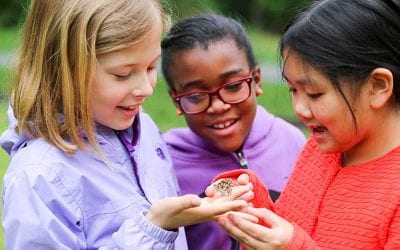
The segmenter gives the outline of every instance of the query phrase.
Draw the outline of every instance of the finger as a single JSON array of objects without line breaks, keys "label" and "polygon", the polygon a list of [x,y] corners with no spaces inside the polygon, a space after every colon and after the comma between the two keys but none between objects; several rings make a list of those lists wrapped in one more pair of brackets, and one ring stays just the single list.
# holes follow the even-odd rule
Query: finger
[{"label": "finger", "polygon": [[270,210],[265,208],[256,208],[249,206],[249,207],[245,209],[247,213],[251,214],[257,217],[268,225],[275,225],[277,224],[283,219]]},{"label": "finger", "polygon": [[233,225],[237,227],[243,232],[251,238],[258,240],[256,241],[267,242],[274,241],[273,236],[273,231],[270,229],[253,222],[246,220],[241,217],[236,214],[238,213],[229,213],[227,217],[231,222]]},{"label": "finger", "polygon": [[236,198],[237,199],[243,200],[245,201],[249,201],[253,199],[254,197],[254,193],[253,191],[249,191]]},{"label": "finger", "polygon": [[241,196],[249,192],[252,192],[250,188],[248,187],[250,186],[242,185],[240,186],[236,186],[232,188],[232,191],[230,196],[226,196],[229,197],[232,199],[236,199]]},{"label": "finger", "polygon": [[247,185],[245,184],[249,183],[249,175],[245,173],[243,174],[241,174],[237,179],[238,184],[241,185]]},{"label": "finger", "polygon": [[218,216],[219,216],[228,212],[233,211],[243,210],[246,206],[247,208],[247,204],[245,201],[241,200],[234,200],[232,201],[227,201],[209,206],[205,212],[205,214],[209,217],[213,217],[214,220],[216,220]]},{"label": "finger", "polygon": [[212,185],[211,185],[207,187],[204,192],[205,193],[207,197],[213,197],[216,193],[217,192]]},{"label": "finger", "polygon": [[241,218],[249,221],[254,223],[258,223],[259,221],[258,217],[252,215],[247,213],[238,211],[233,211],[235,212],[230,212],[226,214],[229,215],[230,213],[234,213],[237,216],[241,217]]},{"label": "finger", "polygon": [[235,239],[245,245],[246,249],[252,249],[252,247],[250,247],[251,242],[256,240],[240,229],[233,224],[230,219],[224,216],[225,217],[220,217],[219,221],[218,219],[218,224],[230,235]]},{"label": "finger", "polygon": [[220,226],[230,235],[237,240],[239,240],[239,238],[243,238],[244,237],[244,233],[231,222],[230,219],[225,216],[220,216],[222,217],[219,217],[218,221],[217,221]]},{"label": "finger", "polygon": [[170,197],[165,199],[168,199],[168,203],[165,203],[165,209],[172,212],[173,213],[179,213],[183,210],[190,208],[197,207],[201,205],[201,201],[199,197],[196,195],[191,194],[187,194],[179,197]]}]

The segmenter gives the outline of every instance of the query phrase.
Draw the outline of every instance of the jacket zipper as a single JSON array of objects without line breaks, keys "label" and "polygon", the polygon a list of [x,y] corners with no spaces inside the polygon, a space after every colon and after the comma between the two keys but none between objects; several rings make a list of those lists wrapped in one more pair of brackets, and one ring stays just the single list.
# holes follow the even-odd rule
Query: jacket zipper
[{"label": "jacket zipper", "polygon": [[[236,150],[235,154],[239,162],[240,167],[243,169],[248,169],[248,162],[242,150],[241,149],[237,151]],[[230,236],[229,237],[231,240],[231,250],[240,250],[240,243],[235,239]]]},{"label": "jacket zipper", "polygon": [[236,155],[239,161],[240,167],[244,169],[248,169],[248,162],[242,150],[239,150],[235,152]]}]

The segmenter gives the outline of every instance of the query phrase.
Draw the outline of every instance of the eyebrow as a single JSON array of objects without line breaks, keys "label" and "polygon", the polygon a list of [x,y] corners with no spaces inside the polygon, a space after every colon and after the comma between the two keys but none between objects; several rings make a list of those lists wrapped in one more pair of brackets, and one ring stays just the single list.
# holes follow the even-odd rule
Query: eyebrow
[{"label": "eyebrow", "polygon": [[309,79],[304,79],[304,78],[293,81],[289,80],[283,72],[282,74],[282,79],[287,82],[290,83],[294,83],[302,85],[305,85],[310,84],[310,79],[308,78]]},{"label": "eyebrow", "polygon": [[[205,81],[202,80],[195,80],[187,82],[181,84],[182,88],[182,90],[186,90],[199,85]],[[243,72],[243,68],[237,68],[230,70],[219,75],[219,79],[220,77],[221,79],[229,77],[238,73]]]},{"label": "eyebrow", "polygon": [[[129,62],[125,64],[123,63],[117,65],[113,65],[112,69],[113,68],[128,67],[136,67],[136,66],[141,64],[141,62],[133,63],[129,63]],[[158,54],[150,63],[151,64],[156,62],[160,59],[161,55],[162,54]]]}]

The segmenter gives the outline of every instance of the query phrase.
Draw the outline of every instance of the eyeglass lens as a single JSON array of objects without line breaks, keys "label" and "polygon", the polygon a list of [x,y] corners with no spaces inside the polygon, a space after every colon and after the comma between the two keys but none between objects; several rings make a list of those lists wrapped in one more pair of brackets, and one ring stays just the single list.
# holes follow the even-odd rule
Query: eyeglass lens
[{"label": "eyeglass lens", "polygon": [[180,97],[180,104],[183,111],[189,114],[198,113],[205,111],[210,105],[210,102],[213,95],[218,95],[220,99],[226,103],[233,104],[242,102],[248,98],[250,94],[250,88],[251,78],[246,78],[246,79],[228,84],[222,87],[214,92],[208,93],[194,93]]}]

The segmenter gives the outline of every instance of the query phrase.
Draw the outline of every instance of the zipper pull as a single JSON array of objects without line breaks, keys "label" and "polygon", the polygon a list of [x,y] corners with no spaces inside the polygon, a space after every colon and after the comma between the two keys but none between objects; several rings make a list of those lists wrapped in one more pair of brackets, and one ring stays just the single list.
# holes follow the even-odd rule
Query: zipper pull
[{"label": "zipper pull", "polygon": [[239,165],[240,163],[241,168],[247,169],[248,167],[248,163],[242,151],[240,150],[236,152],[236,154],[239,160]]}]

